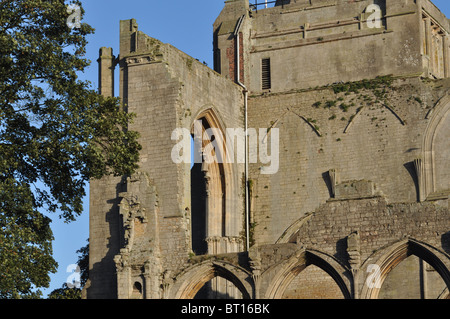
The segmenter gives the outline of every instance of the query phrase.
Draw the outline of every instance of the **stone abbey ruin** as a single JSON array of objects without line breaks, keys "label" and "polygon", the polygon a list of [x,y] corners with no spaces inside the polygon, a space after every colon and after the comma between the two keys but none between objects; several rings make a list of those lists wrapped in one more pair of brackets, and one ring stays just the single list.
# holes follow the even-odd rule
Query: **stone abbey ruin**
[{"label": "stone abbey ruin", "polygon": [[[284,0],[268,8],[240,0],[228,0],[213,26],[214,70],[172,46],[142,33],[134,19],[120,22],[120,53],[102,47],[99,59],[100,93],[113,97],[115,80],[120,82],[120,96],[128,111],[137,114],[129,129],[140,132],[142,149],[138,172],[132,176],[110,177],[90,183],[90,280],[84,291],[85,298],[157,299],[226,298],[275,299],[330,298],[368,299],[373,298],[449,298],[450,276],[450,224],[449,205],[450,183],[450,23],[430,0]],[[178,129],[190,132],[198,161],[191,163],[173,161],[173,151],[179,141],[172,133]],[[250,147],[250,133],[239,145],[239,137],[226,134],[231,127],[236,132],[257,131],[258,148]],[[219,160],[235,154],[220,146],[233,143],[246,160]],[[277,161],[274,171],[267,173],[268,163],[260,159],[264,147]],[[120,70],[120,79],[114,79],[114,70]]]}]

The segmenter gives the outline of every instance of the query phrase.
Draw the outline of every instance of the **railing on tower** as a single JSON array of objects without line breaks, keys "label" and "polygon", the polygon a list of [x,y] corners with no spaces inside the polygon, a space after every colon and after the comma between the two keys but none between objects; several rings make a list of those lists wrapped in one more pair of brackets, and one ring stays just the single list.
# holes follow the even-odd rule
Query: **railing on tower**
[{"label": "railing on tower", "polygon": [[250,3],[250,8],[255,11],[257,12],[259,7],[262,6],[264,6],[264,8],[267,8],[269,4],[272,4],[281,3],[282,8],[284,8],[284,5],[289,3],[289,1],[287,0],[268,1],[266,0],[265,1],[259,0],[261,1],[255,0],[255,3]]}]

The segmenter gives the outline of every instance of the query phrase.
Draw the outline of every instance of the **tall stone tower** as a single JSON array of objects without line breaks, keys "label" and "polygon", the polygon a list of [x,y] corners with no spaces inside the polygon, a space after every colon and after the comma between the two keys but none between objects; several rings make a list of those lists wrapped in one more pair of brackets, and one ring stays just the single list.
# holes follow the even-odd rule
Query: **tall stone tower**
[{"label": "tall stone tower", "polygon": [[87,298],[134,298],[149,299],[172,298],[448,298],[450,282],[450,224],[448,200],[450,192],[450,95],[449,21],[430,0],[359,0],[279,0],[270,8],[240,0],[228,0],[213,26],[214,52],[214,71],[181,51],[141,32],[135,20],[120,21],[120,52],[116,58],[110,48],[101,48],[99,62],[100,93],[114,96],[114,69],[120,69],[120,96],[127,110],[137,115],[129,129],[140,132],[142,149],[138,171],[135,175],[91,181],[90,226],[90,281],[85,289]]}]

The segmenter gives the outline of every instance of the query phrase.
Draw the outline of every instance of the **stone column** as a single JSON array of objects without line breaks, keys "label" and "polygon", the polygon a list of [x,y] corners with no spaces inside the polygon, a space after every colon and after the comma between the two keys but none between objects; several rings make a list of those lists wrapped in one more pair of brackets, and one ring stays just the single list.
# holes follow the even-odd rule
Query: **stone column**
[{"label": "stone column", "polygon": [[113,259],[116,265],[117,277],[117,295],[118,299],[129,299],[131,291],[131,268],[128,262],[129,252],[125,249],[121,249],[120,255],[118,255]]},{"label": "stone column", "polygon": [[113,54],[113,49],[111,48],[102,47],[99,52],[99,57],[98,61],[99,65],[99,94],[100,94],[106,97],[110,97],[114,96],[114,76],[115,62],[115,58]]},{"label": "stone column", "polygon": [[[210,215],[211,211],[210,204],[211,206],[211,175],[209,171],[209,166],[208,164],[205,160],[202,165],[202,172],[204,173],[205,183],[205,204],[204,202],[205,208],[205,215],[206,219],[205,223],[206,227],[205,233],[207,239],[211,236],[211,224],[210,226],[211,219],[209,215]],[[207,249],[208,254],[211,254],[209,244],[208,242],[208,251]]]},{"label": "stone column", "polygon": [[434,71],[433,61],[432,54],[432,36],[431,25],[431,21],[430,17],[426,17],[428,18],[425,18],[425,28],[424,32],[425,32],[426,52],[429,59],[428,64],[428,74],[431,75]]},{"label": "stone column", "polygon": [[160,256],[151,255],[144,265],[144,271],[143,275],[145,283],[145,299],[166,299],[170,281],[170,273],[168,272],[161,274],[162,271],[160,263]]},{"label": "stone column", "polygon": [[250,267],[252,271],[252,277],[254,285],[254,294],[253,298],[256,299],[260,299],[260,295],[261,273],[262,266],[261,257],[258,250],[256,249],[250,249],[248,257],[249,257],[249,261]]},{"label": "stone column", "polygon": [[414,166],[417,178],[418,196],[418,201],[421,202],[425,201],[427,196],[426,192],[425,175],[425,168],[423,160],[419,158],[418,158],[414,160]]},{"label": "stone column", "polygon": [[347,237],[347,248],[348,260],[353,278],[353,299],[359,299],[359,283],[358,274],[361,266],[360,237],[358,230]]},{"label": "stone column", "polygon": [[449,48],[450,42],[449,35],[447,34],[443,36],[443,50],[444,70],[444,77],[446,78],[450,77],[450,52]]}]

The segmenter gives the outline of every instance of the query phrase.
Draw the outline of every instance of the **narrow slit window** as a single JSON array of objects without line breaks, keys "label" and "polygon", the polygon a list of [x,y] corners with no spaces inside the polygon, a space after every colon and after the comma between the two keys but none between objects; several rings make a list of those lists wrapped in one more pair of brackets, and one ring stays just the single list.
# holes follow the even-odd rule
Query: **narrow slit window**
[{"label": "narrow slit window", "polygon": [[267,59],[262,59],[262,89],[264,90],[271,89],[271,67],[270,58],[265,58]]}]

